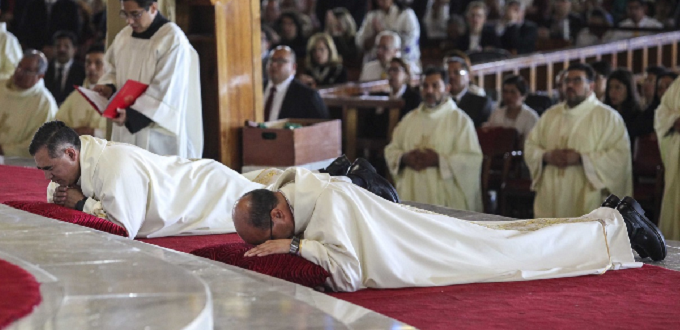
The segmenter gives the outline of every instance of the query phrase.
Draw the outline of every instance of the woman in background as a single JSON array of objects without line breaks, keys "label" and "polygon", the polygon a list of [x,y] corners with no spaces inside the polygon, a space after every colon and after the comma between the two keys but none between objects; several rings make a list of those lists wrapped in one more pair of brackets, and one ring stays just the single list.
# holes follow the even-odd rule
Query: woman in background
[{"label": "woman in background", "polygon": [[347,82],[347,72],[342,63],[342,57],[338,54],[335,43],[330,35],[326,33],[317,33],[310,38],[307,44],[307,54],[305,60],[305,66],[306,68],[304,73],[312,78],[318,87],[343,83]]},{"label": "woman in background", "polygon": [[510,75],[503,80],[502,89],[502,105],[491,114],[488,121],[481,126],[486,127],[498,127],[513,128],[517,130],[519,135],[520,147],[523,147],[525,138],[538,121],[539,117],[535,111],[524,103],[528,90],[527,82],[521,76],[515,75]]},{"label": "woman in background", "polygon": [[636,120],[641,113],[641,109],[639,101],[639,97],[634,80],[633,75],[629,70],[620,68],[613,71],[608,77],[604,103],[618,111],[624,121],[632,144],[635,140],[636,136],[633,129]]}]

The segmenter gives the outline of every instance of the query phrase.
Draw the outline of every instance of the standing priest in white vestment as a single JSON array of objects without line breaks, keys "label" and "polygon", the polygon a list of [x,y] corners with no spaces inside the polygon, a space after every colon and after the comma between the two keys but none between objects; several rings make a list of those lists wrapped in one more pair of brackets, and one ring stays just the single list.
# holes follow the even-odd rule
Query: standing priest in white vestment
[{"label": "standing priest in white vestment", "polygon": [[659,226],[662,232],[671,240],[680,240],[680,78],[675,80],[664,95],[658,108],[655,113],[655,128],[658,139],[660,150],[665,171],[665,180],[664,193],[659,222]]},{"label": "standing priest in white vestment", "polygon": [[0,22],[0,80],[8,79],[13,73],[15,69],[22,57],[22,48],[17,38],[7,30],[7,26],[5,22]]},{"label": "standing priest in white vestment", "polygon": [[525,142],[524,156],[532,177],[532,190],[536,191],[534,210],[534,217],[572,217],[582,215],[596,208],[608,194],[625,195],[632,195],[632,172],[630,144],[626,127],[619,113],[597,99],[594,92],[594,71],[588,64],[578,64],[570,65],[563,80],[566,100],[549,109],[543,114]]},{"label": "standing priest in white vestment", "polygon": [[94,89],[104,96],[109,97],[129,79],[135,80],[149,85],[148,89],[128,108],[119,110],[119,117],[113,120],[116,124],[113,129],[112,141],[131,143],[160,155],[175,155],[191,158],[201,158],[203,149],[202,106],[201,101],[198,56],[185,35],[177,25],[164,18],[158,10],[158,3],[154,0],[122,0],[121,5],[121,16],[129,25],[119,32],[106,54],[106,59],[109,69]]},{"label": "standing priest in white vestment", "polygon": [[251,181],[220,163],[206,159],[187,159],[176,156],[160,156],[132,145],[107,141],[86,135],[80,136],[62,122],[54,121],[45,124],[39,129],[30,145],[29,151],[34,157],[37,167],[44,171],[46,178],[52,181],[48,188],[48,201],[104,218],[125,228],[130,238],[229,233],[235,231],[230,212],[239,195],[264,186]]},{"label": "standing priest in white vestment", "polygon": [[418,286],[437,286],[477,282],[502,282],[601,274],[608,270],[640,267],[641,263],[635,262],[630,248],[655,260],[663,260],[666,254],[663,237],[655,226],[641,214],[639,204],[629,197],[620,201],[615,196],[609,197],[602,207],[580,218],[507,221],[467,221],[389,202],[351,184],[299,168],[287,169],[268,189],[259,189],[248,193],[238,201],[233,212],[234,224],[239,235],[249,244],[261,244],[247,252],[245,256],[262,256],[271,254],[294,253],[322,267],[331,274],[325,285],[336,291],[354,291],[364,288],[392,288]]},{"label": "standing priest in white vestment", "polygon": [[[106,119],[96,110],[92,106],[77,90],[74,90],[64,101],[59,108],[55,119],[63,122],[68,126],[72,128],[80,135],[90,135],[101,138],[105,138],[106,130]],[[86,79],[83,83],[83,87],[88,88],[94,87],[105,72],[104,50],[104,46],[98,44],[90,47],[86,53],[85,64]]]},{"label": "standing priest in white vestment", "polygon": [[43,53],[35,50],[27,50],[11,78],[7,80],[0,80],[0,155],[19,157],[29,157],[28,148],[34,134],[42,124],[53,119],[58,109],[55,100],[44,84],[43,78],[48,67],[48,61]]},{"label": "standing priest in white vestment", "polygon": [[408,113],[395,128],[391,142],[385,149],[385,156],[388,167],[395,180],[398,194],[402,200],[413,201],[450,207],[462,210],[482,211],[480,175],[483,157],[473,122],[465,112],[458,108],[448,95],[448,76],[442,68],[428,68],[423,74],[421,80],[421,92],[423,103],[416,109]]}]

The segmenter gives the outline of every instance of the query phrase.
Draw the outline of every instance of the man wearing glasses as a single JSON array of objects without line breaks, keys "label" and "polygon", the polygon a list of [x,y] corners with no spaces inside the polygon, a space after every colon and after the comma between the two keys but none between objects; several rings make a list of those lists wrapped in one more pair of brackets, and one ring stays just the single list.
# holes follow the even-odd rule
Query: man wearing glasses
[{"label": "man wearing glasses", "polygon": [[596,97],[594,91],[594,70],[589,65],[580,63],[569,66],[563,80],[563,89],[565,93],[565,100],[549,109],[543,114],[529,135],[525,143],[524,156],[532,177],[532,190],[536,191],[534,210],[534,217],[572,217],[584,214],[597,207],[608,194],[632,195],[632,173],[630,143],[624,122],[618,112],[600,102]]},{"label": "man wearing glasses", "polygon": [[30,157],[28,147],[34,134],[42,124],[53,119],[58,109],[55,100],[44,84],[43,78],[48,67],[48,61],[42,52],[35,50],[27,50],[15,70],[13,75],[7,80],[0,80],[0,155],[15,157]]},{"label": "man wearing glasses", "polygon": [[447,72],[441,68],[427,68],[421,77],[421,95],[423,101],[420,106],[407,114],[399,123],[393,133],[392,140],[385,150],[387,166],[395,181],[398,194],[402,200],[412,201],[449,207],[461,210],[482,211],[480,178],[483,156],[472,120],[452,101],[448,94],[449,89]]},{"label": "man wearing glasses", "polygon": [[201,101],[198,56],[181,29],[159,13],[157,0],[122,0],[120,16],[127,22],[128,26],[119,32],[106,54],[108,70],[93,89],[108,99],[129,80],[135,80],[150,86],[128,109],[118,109],[119,116],[113,120],[112,140],[132,144],[160,155],[176,155],[189,158],[201,158],[203,149],[202,106]]}]

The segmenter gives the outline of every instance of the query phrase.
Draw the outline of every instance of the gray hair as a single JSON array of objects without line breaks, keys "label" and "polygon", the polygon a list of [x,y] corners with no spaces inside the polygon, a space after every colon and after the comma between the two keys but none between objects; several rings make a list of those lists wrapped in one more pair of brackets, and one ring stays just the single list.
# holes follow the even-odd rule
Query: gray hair
[{"label": "gray hair", "polygon": [[393,45],[395,49],[401,49],[401,38],[398,33],[388,30],[384,30],[377,35],[375,39],[375,44],[378,45],[380,41],[380,39],[384,36],[388,36],[392,38],[393,40]]},{"label": "gray hair", "polygon": [[23,58],[31,58],[35,57],[38,58],[38,74],[45,74],[48,68],[48,60],[44,54],[40,51],[33,49],[28,49],[23,53]]}]

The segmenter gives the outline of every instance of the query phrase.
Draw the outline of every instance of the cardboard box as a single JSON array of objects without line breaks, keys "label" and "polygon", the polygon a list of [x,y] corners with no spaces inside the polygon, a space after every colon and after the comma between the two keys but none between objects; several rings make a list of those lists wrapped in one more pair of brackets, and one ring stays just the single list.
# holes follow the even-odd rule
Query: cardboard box
[{"label": "cardboard box", "polygon": [[293,166],[316,162],[339,157],[341,153],[341,122],[338,118],[334,120],[316,119],[294,119],[290,118],[264,124],[270,127],[282,127],[287,122],[300,124],[304,127],[294,129],[246,127],[243,128],[243,165],[271,166]]}]

